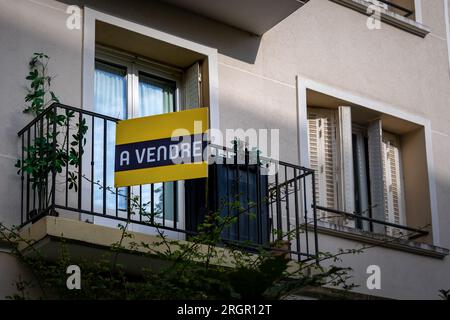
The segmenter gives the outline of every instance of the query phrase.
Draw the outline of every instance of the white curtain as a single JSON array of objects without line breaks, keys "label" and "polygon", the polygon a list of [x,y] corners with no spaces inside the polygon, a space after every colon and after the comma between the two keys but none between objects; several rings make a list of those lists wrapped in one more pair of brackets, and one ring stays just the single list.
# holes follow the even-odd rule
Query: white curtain
[{"label": "white curtain", "polygon": [[[98,113],[121,119],[126,119],[127,115],[127,90],[126,71],[99,63],[97,63],[95,73],[95,94],[94,111]],[[109,187],[114,187],[114,161],[115,139],[115,123],[108,121],[106,123],[106,147],[104,144],[104,134],[105,122],[101,119],[96,118],[94,124],[94,181],[99,181],[102,186]],[[97,212],[102,212],[103,208],[103,190],[99,187],[95,187],[94,192],[94,207]],[[106,191],[106,209],[116,209],[116,196],[110,192]],[[119,209],[126,209],[126,198],[119,195],[118,200]],[[115,191],[126,196],[126,189],[122,188]],[[106,154],[106,169],[105,171],[104,164],[105,152]],[[104,179],[103,173],[106,172],[106,182]]]},{"label": "white curtain", "polygon": [[[156,79],[140,74],[139,77],[139,106],[137,109],[138,116],[142,117],[166,113],[174,111],[174,98],[175,88]],[[166,220],[173,220],[174,183],[155,183],[153,186],[154,207],[153,205],[154,212],[157,216],[161,216],[164,210]],[[147,185],[142,187],[142,202],[146,203],[151,201],[151,186]],[[152,130],[152,128],[148,128],[148,130]]]},{"label": "white curtain", "polygon": [[166,113],[174,111],[173,109],[174,103],[174,88],[169,86],[157,83],[159,81],[140,75],[139,80],[139,104],[138,112],[139,116],[148,116]]},{"label": "white curtain", "polygon": [[[95,96],[94,111],[98,113],[121,119],[127,119],[127,71],[104,63],[97,62],[95,73]],[[140,117],[166,113],[174,111],[175,100],[175,86],[162,80],[139,74],[139,102],[135,109],[134,116]],[[105,127],[103,119],[95,119],[94,126],[94,181],[99,181],[102,186],[109,187],[114,187],[114,162],[115,140],[115,126],[113,122],[107,121],[106,130],[106,147],[104,141],[104,131]],[[153,185],[154,212],[160,217],[164,211],[166,220],[172,220],[174,216],[174,183],[158,183]],[[103,212],[103,191],[100,187],[94,186],[94,210],[99,213]],[[116,192],[122,195],[117,198],[118,210],[126,211],[126,200],[127,188],[119,188]],[[152,185],[143,185],[142,190],[142,204],[149,203],[152,197]],[[106,195],[106,210],[116,210],[116,196],[107,190]],[[139,187],[132,187],[130,191],[134,194],[139,194]],[[120,217],[125,217],[126,212],[119,212]],[[106,171],[103,165],[106,156]],[[102,176],[106,173],[106,179]]]}]

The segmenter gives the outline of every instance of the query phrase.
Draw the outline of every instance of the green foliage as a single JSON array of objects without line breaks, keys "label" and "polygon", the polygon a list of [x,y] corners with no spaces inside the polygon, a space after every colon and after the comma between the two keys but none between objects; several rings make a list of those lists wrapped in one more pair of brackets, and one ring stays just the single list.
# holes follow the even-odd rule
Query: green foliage
[{"label": "green foliage", "polygon": [[440,294],[439,297],[444,300],[450,300],[450,290],[446,290],[443,289],[439,290]]},{"label": "green foliage", "polygon": [[29,63],[29,73],[26,78],[30,83],[28,90],[28,93],[25,98],[26,105],[24,111],[26,113],[30,113],[36,117],[44,111],[50,104],[54,102],[58,103],[60,101],[55,94],[50,89],[53,78],[47,74],[49,58],[46,54],[40,53],[34,53]]},{"label": "green foliage", "polygon": [[[88,129],[85,119],[75,119],[74,111],[67,111],[63,114],[57,113],[57,109],[49,107],[54,103],[59,103],[59,99],[51,89],[52,77],[47,74],[49,58],[45,53],[34,53],[29,64],[30,71],[26,78],[29,82],[28,93],[25,98],[26,105],[24,111],[36,117],[36,133],[32,141],[24,147],[24,160],[18,159],[15,165],[18,170],[18,174],[22,173],[28,175],[33,189],[38,191],[39,196],[43,201],[44,191],[47,187],[48,180],[51,173],[62,173],[64,168],[71,166],[77,170],[80,163],[86,141],[85,135]],[[77,192],[78,178],[76,172],[70,171],[67,178],[70,188]],[[68,132],[75,132],[70,137]],[[66,149],[70,144],[70,148],[67,153]]]},{"label": "green foliage", "polygon": [[[298,262],[291,261],[287,255],[262,247],[255,252],[244,251],[240,246],[231,245],[224,247],[219,238],[223,230],[236,222],[228,217],[221,217],[219,213],[210,213],[198,229],[198,234],[187,241],[170,240],[156,224],[159,241],[151,243],[136,242],[133,234],[128,231],[130,219],[125,225],[121,224],[117,227],[122,231],[120,239],[109,247],[103,256],[89,260],[75,260],[71,258],[65,242],[61,238],[61,250],[57,260],[50,261],[28,242],[20,237],[18,230],[4,227],[0,223],[0,236],[14,245],[14,254],[34,273],[34,283],[22,281],[17,282],[18,294],[8,298],[15,299],[28,299],[27,289],[40,288],[42,292],[42,298],[73,299],[233,299],[279,299],[306,286],[320,286],[331,284],[350,290],[354,285],[347,285],[349,269],[332,266],[325,268],[319,265],[314,261]],[[118,264],[119,256],[136,250],[149,260],[138,275],[131,275],[125,266]],[[66,286],[66,267],[76,263],[81,269],[81,290],[68,290]],[[129,200],[130,204],[130,215],[140,212],[151,217],[141,205],[138,196],[131,196]],[[343,250],[334,255],[320,254],[320,261],[329,260],[336,262],[341,254],[356,253],[349,250]],[[33,254],[24,255],[17,248],[17,243],[24,243],[33,249]],[[112,192],[112,188],[105,188]]]}]

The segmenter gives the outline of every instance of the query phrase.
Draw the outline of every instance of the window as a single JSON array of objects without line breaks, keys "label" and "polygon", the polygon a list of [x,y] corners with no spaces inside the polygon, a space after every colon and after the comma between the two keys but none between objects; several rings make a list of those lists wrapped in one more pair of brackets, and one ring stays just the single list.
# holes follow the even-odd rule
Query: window
[{"label": "window", "polygon": [[414,0],[387,0],[383,2],[387,9],[395,13],[411,19],[415,19],[414,17],[415,5]]},{"label": "window", "polygon": [[[403,179],[400,137],[383,130],[381,120],[367,121],[369,125],[360,125],[352,122],[351,115],[351,107],[339,107],[337,108],[308,108],[308,130],[310,165],[316,172],[315,188],[317,205],[328,208],[340,210],[359,215],[402,225],[406,225],[403,185]],[[319,210],[319,218],[324,221],[395,236],[399,233],[399,229],[372,224],[364,220],[349,221],[330,213]]]},{"label": "window", "polygon": [[369,13],[374,14],[379,14],[382,22],[424,38],[431,32],[430,28],[422,24],[422,18],[421,1],[425,0],[343,0],[330,0],[359,12],[365,15]]},{"label": "window", "polygon": [[[100,52],[97,56],[95,67],[94,111],[103,114],[121,119],[148,116],[177,111],[179,107],[179,92],[182,73],[171,72],[169,76],[163,67],[159,69],[135,58],[131,59]],[[111,193],[107,193],[105,200],[102,188],[93,189],[95,211],[111,210],[126,211],[127,206],[125,195],[130,194],[139,195],[143,204],[148,203],[151,210],[157,217],[164,212],[165,219],[170,220],[174,219],[176,182],[169,182],[118,189],[117,192],[124,196],[117,197]],[[94,140],[94,181],[100,181],[101,185],[113,187],[114,183],[114,164],[115,130],[113,124],[105,128],[102,119],[97,119],[94,124],[94,135],[99,138]],[[102,137],[106,134],[106,146]]]},{"label": "window", "polygon": [[[399,138],[391,133],[383,132],[382,146],[383,154],[384,191],[385,207],[385,220],[392,223],[404,225],[406,220],[405,217],[403,189],[403,182],[401,162],[401,156]],[[387,233],[394,236],[399,235],[399,229],[387,228]]]}]

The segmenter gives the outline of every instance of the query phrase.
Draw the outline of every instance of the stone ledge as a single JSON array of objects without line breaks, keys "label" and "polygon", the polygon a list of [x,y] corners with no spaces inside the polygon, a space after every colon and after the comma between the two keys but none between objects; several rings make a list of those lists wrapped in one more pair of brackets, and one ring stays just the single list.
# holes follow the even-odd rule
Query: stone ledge
[{"label": "stone ledge", "polygon": [[450,253],[449,249],[415,241],[390,237],[383,235],[347,227],[324,222],[318,222],[317,227],[318,227],[317,231],[320,233],[356,241],[371,244],[378,245],[382,247],[398,250],[439,259],[443,259]]},{"label": "stone ledge", "polygon": [[[422,24],[398,14],[390,11],[380,7],[381,13],[381,21],[423,38],[431,32],[430,28]],[[367,13],[367,9],[372,3],[366,0],[329,0],[333,2],[347,7],[369,16],[370,14]]]}]

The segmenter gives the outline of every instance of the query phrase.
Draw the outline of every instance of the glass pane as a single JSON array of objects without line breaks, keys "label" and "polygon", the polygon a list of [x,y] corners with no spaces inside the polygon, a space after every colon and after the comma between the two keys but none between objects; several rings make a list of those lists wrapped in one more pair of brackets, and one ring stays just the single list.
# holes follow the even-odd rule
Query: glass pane
[{"label": "glass pane", "polygon": [[175,92],[175,83],[156,78],[140,73],[139,78],[139,101],[138,116],[142,117],[172,112],[175,110],[174,96]]},{"label": "glass pane", "polygon": [[[94,103],[94,111],[106,115],[121,119],[125,119],[127,114],[127,92],[126,69],[117,67],[103,63],[97,61],[95,72]],[[105,187],[113,187],[114,181],[114,161],[115,139],[115,124],[111,122],[96,118],[94,124],[94,132],[96,139],[94,139],[94,152],[93,156],[94,164],[94,181],[98,182]],[[94,206],[96,211],[103,212],[103,200],[104,190],[95,185],[94,194]],[[110,192],[106,191],[106,209],[116,209],[116,196]],[[126,210],[126,187],[115,191],[125,196],[119,196],[117,200],[119,209]],[[106,128],[106,137],[104,133]]]},{"label": "glass pane", "polygon": [[[142,73],[139,73],[139,105],[136,111],[136,115],[140,117],[167,113],[175,111],[175,95],[176,85],[173,81],[168,81]],[[175,192],[175,185],[172,181],[165,183],[157,183],[153,185],[153,211],[156,218],[172,221],[174,216]],[[142,199],[148,200],[151,199],[151,187],[143,186],[142,193]]]}]

